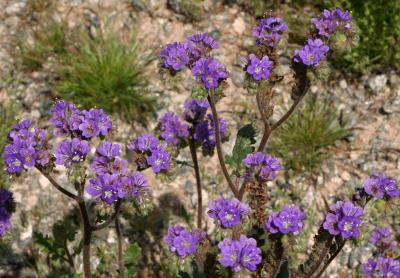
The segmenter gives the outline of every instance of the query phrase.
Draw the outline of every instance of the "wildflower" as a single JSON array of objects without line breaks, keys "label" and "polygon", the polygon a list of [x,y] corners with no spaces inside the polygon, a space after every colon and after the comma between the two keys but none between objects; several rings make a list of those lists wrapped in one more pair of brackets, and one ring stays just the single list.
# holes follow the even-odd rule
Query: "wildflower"
[{"label": "wildflower", "polygon": [[166,150],[164,148],[160,147],[152,152],[152,154],[147,158],[147,162],[155,173],[158,173],[162,171],[168,171],[170,166],[169,164],[170,156]]},{"label": "wildflower", "polygon": [[398,187],[397,182],[396,180],[381,174],[375,174],[365,180],[364,187],[365,192],[369,195],[380,199],[384,197],[390,198],[394,198],[395,197],[400,196],[400,191]]},{"label": "wildflower", "polygon": [[195,124],[199,121],[204,118],[209,107],[209,102],[205,99],[189,99],[191,100],[187,100],[184,104],[184,111],[183,116],[186,121],[190,123]]},{"label": "wildflower", "polygon": [[361,217],[363,214],[363,208],[355,206],[352,202],[349,201],[345,202],[339,201],[335,204],[330,206],[330,211],[327,215],[323,224],[323,228],[328,231],[332,235],[341,235],[345,240],[351,237],[355,238],[359,236],[359,226],[362,224]]},{"label": "wildflower", "polygon": [[270,17],[264,18],[259,20],[257,26],[253,28],[252,33],[253,37],[255,38],[258,45],[265,45],[270,47],[274,47],[278,44],[282,37],[282,33],[288,29],[288,26],[284,23],[282,19],[277,17]]},{"label": "wildflower", "polygon": [[215,200],[209,204],[208,216],[212,218],[217,220],[218,224],[225,228],[230,228],[234,226],[240,225],[242,220],[248,213],[249,209],[247,205],[243,203],[241,203],[238,199],[234,198],[228,201],[222,197],[216,200]]},{"label": "wildflower", "polygon": [[311,21],[318,32],[318,35],[328,38],[338,29],[351,29],[351,17],[349,11],[344,11],[338,8],[332,11],[324,10],[319,18],[313,18]]},{"label": "wildflower", "polygon": [[304,212],[301,212],[299,208],[295,206],[287,206],[285,205],[282,210],[278,213],[274,212],[270,214],[268,219],[264,225],[265,229],[272,233],[280,233],[285,234],[292,233],[296,235],[303,226],[302,220],[303,221],[305,217]]},{"label": "wildflower", "polygon": [[399,277],[400,271],[400,260],[396,260],[392,258],[379,257],[375,259],[370,258],[367,262],[362,265],[363,272],[366,277]]},{"label": "wildflower", "polygon": [[59,165],[64,165],[67,169],[74,163],[79,163],[83,161],[90,150],[89,142],[85,140],[81,140],[77,138],[73,138],[72,140],[66,139],[61,142],[56,149],[55,153],[56,159],[55,163]]},{"label": "wildflower", "polygon": [[163,67],[167,68],[171,68],[176,71],[180,70],[189,63],[188,45],[186,43],[174,42],[175,43],[168,44],[161,50],[160,55],[160,56],[164,58],[163,65]]},{"label": "wildflower", "polygon": [[270,77],[271,73],[272,62],[269,60],[268,56],[265,56],[260,59],[256,56],[254,54],[250,54],[248,61],[248,64],[246,69],[247,73],[251,75],[254,80],[259,81],[264,79],[268,79]]},{"label": "wildflower", "polygon": [[397,243],[393,237],[392,232],[390,229],[383,227],[374,231],[373,231],[369,239],[369,243],[370,243],[377,247],[379,253],[383,253],[387,251],[395,252],[397,249]]},{"label": "wildflower", "polygon": [[228,73],[224,66],[215,59],[211,57],[201,58],[195,62],[192,68],[192,74],[196,77],[200,78],[201,82],[202,82],[206,89],[214,89],[218,87],[221,81],[225,80],[228,76]]},{"label": "wildflower", "polygon": [[186,229],[180,225],[176,225],[174,226],[170,226],[167,234],[164,238],[164,242],[168,244],[168,248],[170,252],[175,253],[179,256],[182,257],[189,255],[195,254],[199,245],[206,235],[205,232],[197,229],[191,232]]},{"label": "wildflower", "polygon": [[326,59],[327,54],[329,50],[329,46],[325,45],[323,41],[319,39],[311,39],[307,40],[306,44],[303,48],[299,50],[299,49],[295,50],[294,57],[294,61],[296,62],[300,62],[307,66],[318,66],[320,61],[322,61]]},{"label": "wildflower", "polygon": [[242,161],[245,166],[248,167],[248,171],[247,175],[250,179],[254,175],[257,180],[262,183],[268,181],[272,181],[277,178],[278,171],[283,169],[278,158],[265,154],[261,152],[255,152],[257,153],[248,154],[244,160]]},{"label": "wildflower", "polygon": [[178,117],[173,113],[167,113],[162,117],[160,119],[161,138],[165,140],[167,144],[176,146],[180,143],[183,138],[188,138],[189,134],[189,128],[187,124],[182,123]]},{"label": "wildflower", "polygon": [[219,257],[219,261],[224,267],[228,267],[232,268],[235,272],[239,272],[242,267],[252,272],[256,270],[257,266],[261,263],[261,249],[257,247],[257,242],[252,238],[248,238],[242,234],[239,240],[233,240],[230,238],[226,238],[221,242],[217,245],[220,251]]}]

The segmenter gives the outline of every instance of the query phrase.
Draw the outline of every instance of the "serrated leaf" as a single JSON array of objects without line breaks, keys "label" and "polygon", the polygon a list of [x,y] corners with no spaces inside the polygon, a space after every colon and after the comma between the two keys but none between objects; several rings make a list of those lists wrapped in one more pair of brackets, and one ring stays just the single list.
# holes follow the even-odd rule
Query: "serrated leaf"
[{"label": "serrated leaf", "polygon": [[239,129],[237,135],[235,144],[232,153],[233,154],[226,157],[226,163],[232,167],[238,172],[243,167],[242,160],[250,153],[254,151],[254,145],[256,141],[255,136],[256,138],[257,132],[252,123],[246,125]]},{"label": "serrated leaf", "polygon": [[57,249],[54,245],[53,241],[47,236],[46,236],[39,232],[35,232],[34,231],[33,236],[35,243],[41,246],[43,250],[44,251],[48,254],[56,254],[58,253]]},{"label": "serrated leaf", "polygon": [[65,240],[69,241],[73,241],[75,238],[76,231],[75,231],[74,227],[69,221],[65,219],[66,220],[58,221],[53,225],[53,235],[55,243],[61,246],[63,245],[64,241]]},{"label": "serrated leaf", "polygon": [[132,243],[134,244],[130,244],[125,253],[123,258],[125,266],[126,266],[127,270],[128,277],[132,277],[137,271],[137,266],[142,255],[142,251],[140,246],[136,243]]}]

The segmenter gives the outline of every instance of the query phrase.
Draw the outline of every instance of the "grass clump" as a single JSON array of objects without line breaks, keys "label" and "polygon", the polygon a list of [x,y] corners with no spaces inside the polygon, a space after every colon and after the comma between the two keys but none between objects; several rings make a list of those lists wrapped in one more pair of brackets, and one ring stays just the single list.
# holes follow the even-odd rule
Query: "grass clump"
[{"label": "grass clump", "polygon": [[74,46],[71,50],[62,55],[60,63],[56,70],[61,80],[56,83],[56,89],[60,98],[72,100],[86,108],[96,106],[105,110],[110,113],[118,114],[124,119],[129,121],[140,115],[143,116],[142,112],[148,112],[154,110],[154,100],[148,96],[146,91],[147,83],[144,73],[144,68],[149,61],[144,61],[140,56],[135,35],[126,43],[119,37],[110,31],[107,31],[92,39],[87,33],[83,32],[79,33]]},{"label": "grass clump", "polygon": [[[12,126],[15,122],[16,117],[17,113],[15,105],[6,102],[2,102],[0,105],[0,151],[2,154],[5,146],[6,146],[8,134]],[[0,188],[9,188],[10,183],[6,182],[9,180],[9,176],[6,171],[4,161],[2,157],[0,157]]]},{"label": "grass clump", "polygon": [[324,162],[332,156],[327,147],[333,146],[339,140],[347,138],[351,135],[350,129],[341,126],[338,119],[338,114],[329,104],[319,101],[316,96],[309,96],[306,100],[302,108],[297,111],[289,120],[273,133],[270,146],[271,152],[275,155],[282,158],[286,169],[291,169],[297,173],[301,171],[316,173]]}]

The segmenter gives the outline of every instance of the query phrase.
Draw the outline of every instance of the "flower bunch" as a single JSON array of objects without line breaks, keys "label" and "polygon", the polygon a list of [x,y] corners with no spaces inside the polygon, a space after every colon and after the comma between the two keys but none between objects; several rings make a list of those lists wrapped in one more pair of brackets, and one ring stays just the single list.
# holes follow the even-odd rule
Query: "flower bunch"
[{"label": "flower bunch", "polygon": [[235,272],[239,272],[242,267],[250,271],[255,271],[257,267],[261,262],[261,249],[257,247],[257,243],[255,239],[251,238],[247,238],[245,235],[241,235],[239,240],[234,240],[230,238],[226,238],[218,244],[219,252],[219,262],[225,267],[232,268]]},{"label": "flower bunch", "polygon": [[367,262],[362,265],[363,272],[366,277],[373,277],[371,278],[380,277],[399,277],[400,273],[400,260],[398,260],[391,258],[379,257],[375,259],[370,258]]},{"label": "flower bunch", "polygon": [[289,233],[298,234],[303,225],[302,221],[304,220],[305,216],[303,212],[299,208],[295,206],[289,206],[285,205],[280,212],[272,212],[269,216],[267,220],[264,225],[264,229],[268,231],[273,234],[278,233],[287,234]]},{"label": "flower bunch", "polygon": [[71,103],[67,101],[58,101],[51,110],[52,116],[50,120],[55,129],[55,135],[62,137],[73,137],[87,140],[98,136],[103,137],[107,136],[112,127],[112,122],[104,110],[100,109],[81,110]]},{"label": "flower bunch", "polygon": [[130,197],[139,202],[141,198],[147,195],[149,186],[146,177],[138,172],[132,172],[127,169],[128,162],[126,160],[119,158],[121,148],[119,144],[115,144],[109,141],[104,141],[97,149],[90,166],[95,175],[96,176],[89,180],[89,186],[85,189],[92,197],[96,198],[99,202],[102,201],[109,205],[111,204],[120,198]]},{"label": "flower bunch", "polygon": [[256,81],[267,79],[271,76],[271,71],[273,64],[270,60],[268,56],[264,56],[260,59],[255,55],[250,53],[249,57],[244,60],[246,64],[245,71]]},{"label": "flower bunch", "polygon": [[284,23],[282,19],[278,17],[270,17],[266,18],[259,19],[257,26],[253,28],[252,33],[253,36],[256,40],[257,45],[263,45],[271,47],[275,47],[279,42],[282,38],[283,32],[287,30],[288,26]]},{"label": "flower bunch", "polygon": [[373,231],[368,241],[372,244],[378,249],[378,253],[382,254],[386,252],[395,252],[397,249],[397,243],[392,234],[391,230],[385,227],[383,227],[374,231]]},{"label": "flower bunch", "polygon": [[199,245],[206,238],[206,234],[203,230],[196,229],[193,231],[189,231],[180,225],[169,226],[167,235],[164,237],[164,241],[168,246],[169,252],[176,253],[180,257],[184,257],[195,254]]},{"label": "flower bunch", "polygon": [[225,228],[230,228],[241,224],[242,219],[248,214],[249,208],[247,204],[241,202],[237,199],[233,197],[230,201],[222,197],[211,202],[208,207],[209,207],[208,216],[216,220],[218,224]]},{"label": "flower bunch", "polygon": [[278,171],[283,169],[278,158],[269,155],[261,152],[252,153],[247,155],[245,159],[244,158],[243,163],[248,169],[247,178],[250,179],[255,178],[258,182],[262,183],[276,179]]},{"label": "flower bunch", "polygon": [[8,136],[11,143],[5,146],[3,157],[9,174],[19,174],[26,168],[30,168],[36,166],[44,167],[50,163],[51,159],[50,151],[52,147],[48,142],[45,130],[41,129],[32,128],[32,121],[28,119],[25,119],[14,125]]},{"label": "flower bunch", "polygon": [[301,49],[296,49],[294,55],[294,61],[300,63],[302,63],[307,66],[318,66],[320,62],[326,60],[327,53],[329,52],[329,47],[326,45],[324,43],[321,39],[308,39],[304,47]]},{"label": "flower bunch", "polygon": [[[193,137],[197,143],[201,145],[204,154],[212,154],[213,151],[216,145],[215,128],[214,120],[211,114],[208,114],[200,121],[194,127],[194,133]],[[226,122],[223,118],[219,118],[219,127],[221,139],[222,138],[226,137],[228,134],[227,126]]]},{"label": "flower bunch", "polygon": [[364,185],[364,191],[369,195],[380,199],[384,198],[388,199],[393,198],[400,196],[400,189],[398,188],[397,181],[394,179],[381,174],[375,174],[365,180]]},{"label": "flower bunch", "polygon": [[207,33],[200,34],[197,34],[187,37],[185,42],[176,42],[168,44],[160,51],[160,55],[163,60],[162,65],[164,68],[176,71],[182,70],[185,66],[191,69],[192,75],[200,80],[206,89],[216,89],[220,84],[224,80],[228,77],[228,72],[224,66],[214,58],[209,55],[211,50],[219,47],[218,42]]},{"label": "flower bunch", "polygon": [[0,188],[0,237],[4,236],[9,229],[11,228],[11,224],[10,220],[12,209],[13,203],[12,205],[13,200],[12,193],[6,189],[2,188]]},{"label": "flower bunch", "polygon": [[131,141],[127,146],[128,150],[135,152],[135,160],[140,170],[146,169],[150,166],[155,173],[165,172],[170,169],[170,156],[165,148],[157,138],[149,134],[145,134]]},{"label": "flower bunch", "polygon": [[311,21],[317,31],[318,35],[328,38],[336,31],[339,29],[343,30],[347,30],[351,28],[352,19],[350,14],[348,11],[344,11],[338,8],[332,11],[324,10],[319,18],[313,18]]},{"label": "flower bunch", "polygon": [[350,201],[345,202],[339,201],[330,206],[330,211],[327,215],[323,224],[323,228],[328,231],[332,235],[341,235],[345,240],[351,237],[355,238],[359,236],[359,226],[362,224],[361,217],[364,213],[362,208],[356,206]]},{"label": "flower bunch", "polygon": [[173,113],[167,113],[162,117],[160,118],[160,122],[161,138],[166,141],[167,144],[175,146],[179,145],[182,139],[188,138],[189,134],[189,128],[187,124],[181,122],[179,118]]}]

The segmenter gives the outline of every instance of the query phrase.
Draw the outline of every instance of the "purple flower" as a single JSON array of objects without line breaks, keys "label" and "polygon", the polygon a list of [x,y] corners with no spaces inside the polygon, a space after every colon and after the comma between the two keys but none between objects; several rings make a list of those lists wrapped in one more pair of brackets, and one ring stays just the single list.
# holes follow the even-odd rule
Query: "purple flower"
[{"label": "purple flower", "polygon": [[307,66],[318,66],[320,61],[325,60],[328,52],[329,51],[329,47],[325,45],[323,41],[319,39],[309,39],[306,44],[303,48],[299,50],[299,49],[295,50],[294,57],[294,61],[296,62],[300,62]]},{"label": "purple flower", "polygon": [[0,237],[4,236],[6,233],[11,227],[10,216],[8,212],[5,207],[0,207]]},{"label": "purple flower", "polygon": [[12,192],[11,192],[4,188],[0,188],[0,206],[5,206],[12,198],[12,194],[13,196]]},{"label": "purple flower", "polygon": [[162,117],[160,118],[160,122],[161,136],[167,143],[167,144],[176,146],[180,143],[183,138],[188,138],[189,134],[189,128],[187,124],[182,123],[178,117],[173,113],[167,113]]},{"label": "purple flower", "polygon": [[181,257],[186,257],[184,256],[195,254],[200,243],[205,237],[205,233],[200,230],[195,230],[191,232],[187,230],[183,227],[179,225],[169,227],[167,235],[164,237],[164,241],[168,246],[169,251],[176,254]]},{"label": "purple flower", "polygon": [[375,259],[370,258],[367,262],[362,265],[363,272],[366,277],[373,277],[371,278],[380,277],[388,278],[391,277],[399,277],[400,271],[400,260],[396,260],[392,258],[379,257]]},{"label": "purple flower", "polygon": [[192,60],[196,61],[202,57],[203,57],[209,52],[213,49],[219,48],[219,45],[217,41],[207,33],[200,33],[202,34],[197,34],[190,36],[186,38],[188,41],[188,49]]},{"label": "purple flower", "polygon": [[130,142],[127,146],[128,150],[130,150],[141,153],[144,152],[152,152],[159,148],[159,144],[160,144],[159,140],[155,137],[149,134],[145,134]]},{"label": "purple flower", "polygon": [[218,224],[225,228],[230,228],[241,224],[242,219],[248,214],[249,210],[248,206],[244,203],[241,203],[238,199],[234,198],[228,201],[222,197],[215,200],[209,204],[208,216],[214,219],[216,219]]},{"label": "purple flower", "polygon": [[377,198],[384,198],[382,197],[393,198],[399,196],[400,196],[400,191],[398,187],[397,182],[396,180],[381,174],[375,174],[365,180],[364,187],[365,192],[369,195],[373,196]]},{"label": "purple flower", "polygon": [[154,172],[157,173],[164,171],[168,171],[170,166],[169,162],[170,158],[170,156],[167,151],[166,152],[164,148],[160,147],[152,152],[152,154],[147,158],[147,162],[151,167]]},{"label": "purple flower", "polygon": [[247,73],[251,75],[254,80],[258,81],[269,78],[271,74],[272,63],[267,56],[262,57],[262,59],[260,59],[256,56],[254,54],[250,54],[246,68]]},{"label": "purple flower", "polygon": [[55,129],[55,135],[58,136],[66,136],[71,134],[71,130],[69,124],[69,117],[73,114],[79,113],[79,109],[78,109],[71,103],[67,101],[57,101],[51,110],[52,116],[50,120]]},{"label": "purple flower", "polygon": [[104,157],[110,161],[114,160],[120,153],[121,148],[119,144],[113,144],[112,142],[108,141],[104,141],[101,146],[98,147],[95,153],[103,157]]},{"label": "purple flower", "polygon": [[124,176],[121,178],[117,189],[119,198],[123,198],[127,196],[134,198],[138,197],[139,194],[146,194],[149,187],[148,182],[145,176],[138,172],[134,172],[136,173],[129,173],[128,175]]},{"label": "purple flower", "polygon": [[190,123],[195,124],[200,120],[204,118],[209,107],[209,102],[205,99],[188,99],[184,104],[184,111],[183,116],[186,121]]},{"label": "purple flower", "polygon": [[219,261],[224,267],[228,267],[232,268],[235,272],[239,272],[241,269],[243,267],[252,272],[256,270],[257,265],[261,263],[261,249],[257,247],[257,242],[252,238],[248,238],[242,234],[239,241],[233,240],[229,238],[225,238],[225,239],[217,245],[220,251],[219,257]]},{"label": "purple flower", "polygon": [[252,31],[252,34],[256,41],[258,45],[265,45],[270,47],[274,47],[278,44],[282,37],[282,33],[288,29],[287,25],[283,21],[281,18],[273,17],[269,17],[267,18],[263,18],[258,21],[258,26],[254,27]]},{"label": "purple flower", "polygon": [[180,70],[189,63],[188,45],[187,43],[173,42],[175,43],[168,44],[161,50],[160,55],[164,60],[163,63],[163,67],[167,68],[171,68],[176,71]]},{"label": "purple flower", "polygon": [[341,235],[345,240],[351,237],[355,238],[359,236],[359,226],[362,224],[361,217],[364,213],[362,208],[356,206],[350,201],[345,202],[339,201],[330,206],[330,211],[327,215],[323,224],[323,228],[328,231],[332,235]]},{"label": "purple flower", "polygon": [[201,58],[195,62],[192,68],[192,72],[193,76],[200,78],[206,89],[214,89],[218,87],[221,81],[225,80],[228,76],[228,73],[225,67],[215,59],[211,57]]},{"label": "purple flower", "polygon": [[303,226],[302,220],[303,221],[305,217],[304,212],[301,212],[299,208],[295,206],[289,206],[291,207],[285,205],[282,210],[278,213],[274,212],[270,214],[268,219],[264,225],[264,229],[268,230],[269,232],[274,234],[279,232],[285,234],[292,233],[296,235]]},{"label": "purple flower", "polygon": [[119,185],[119,176],[116,174],[105,174],[98,177],[89,180],[89,184],[86,189],[86,192],[92,196],[92,197],[99,198],[103,201],[109,205],[116,201],[118,198],[118,192],[117,192]]},{"label": "purple flower", "polygon": [[324,10],[319,18],[313,18],[311,21],[318,32],[317,31],[318,35],[328,38],[338,29],[341,28],[345,30],[351,28],[351,17],[349,11],[343,11],[338,8],[332,11]]},{"label": "purple flower", "polygon": [[278,158],[265,154],[261,152],[255,152],[257,153],[248,154],[244,160],[242,161],[245,166],[249,168],[248,174],[248,178],[251,178],[254,173],[257,180],[262,183],[276,179],[278,171],[283,169]]},{"label": "purple flower", "polygon": [[90,150],[89,142],[85,140],[81,140],[77,138],[73,138],[72,140],[68,139],[63,140],[58,146],[55,152],[56,159],[55,163],[59,165],[63,165],[68,168],[74,163],[79,163],[83,161],[86,157]]},{"label": "purple flower", "polygon": [[397,243],[393,237],[392,235],[392,231],[390,229],[383,227],[372,232],[372,233],[369,239],[369,243],[373,244],[378,250],[378,252],[382,254],[388,251],[395,252],[397,249]]}]

